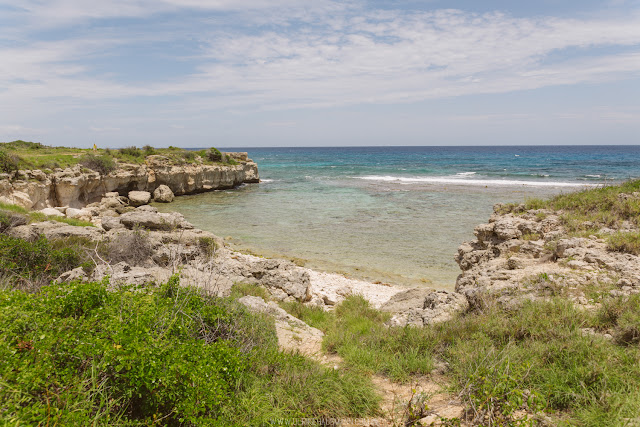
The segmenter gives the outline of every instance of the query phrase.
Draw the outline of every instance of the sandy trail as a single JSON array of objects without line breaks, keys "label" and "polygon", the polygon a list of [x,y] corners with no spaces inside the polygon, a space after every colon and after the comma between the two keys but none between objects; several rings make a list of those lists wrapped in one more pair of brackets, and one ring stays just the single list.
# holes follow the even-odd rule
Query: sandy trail
[{"label": "sandy trail", "polygon": [[[419,402],[422,395],[424,409],[416,419],[422,419],[422,424],[415,425],[439,425],[440,417],[447,418],[460,418],[464,409],[461,403],[446,392],[446,382],[443,377],[431,376],[418,378],[409,383],[402,384],[394,382],[381,375],[373,375],[372,381],[382,398],[380,407],[382,414],[376,418],[372,418],[356,423],[344,423],[340,426],[347,427],[395,427],[404,426],[412,406],[415,410],[421,406],[418,402],[410,406],[411,401]],[[306,325],[302,326],[297,322],[292,322],[285,319],[276,319],[276,327],[279,343],[282,350],[286,351],[299,352],[318,361],[323,364],[334,369],[341,369],[345,361],[341,357],[335,354],[326,354],[322,348],[322,341],[323,333],[319,330]]]}]

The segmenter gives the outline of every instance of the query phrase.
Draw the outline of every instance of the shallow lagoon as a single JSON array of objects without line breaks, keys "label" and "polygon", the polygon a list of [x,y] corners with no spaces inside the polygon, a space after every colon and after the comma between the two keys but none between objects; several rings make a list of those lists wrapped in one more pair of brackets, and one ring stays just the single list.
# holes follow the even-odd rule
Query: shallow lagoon
[{"label": "shallow lagoon", "polygon": [[472,239],[474,226],[487,220],[496,202],[520,202],[530,197],[542,197],[627,178],[638,172],[634,166],[640,164],[640,147],[447,147],[367,147],[363,148],[316,148],[246,149],[259,166],[262,183],[243,186],[237,189],[179,197],[170,205],[156,205],[162,210],[178,210],[197,227],[227,237],[234,248],[269,257],[282,256],[302,260],[309,268],[342,273],[352,277],[403,285],[427,285],[452,290],[459,270],[453,258],[460,243]]}]

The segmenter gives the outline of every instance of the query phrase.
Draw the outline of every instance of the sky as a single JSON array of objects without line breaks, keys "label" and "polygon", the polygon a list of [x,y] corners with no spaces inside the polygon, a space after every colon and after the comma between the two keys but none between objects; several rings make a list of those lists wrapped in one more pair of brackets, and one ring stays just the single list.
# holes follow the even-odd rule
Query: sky
[{"label": "sky", "polygon": [[116,147],[135,146],[227,147],[405,145],[640,144],[640,0],[508,0],[350,0],[100,0],[0,0],[0,141],[29,140],[51,145]]}]

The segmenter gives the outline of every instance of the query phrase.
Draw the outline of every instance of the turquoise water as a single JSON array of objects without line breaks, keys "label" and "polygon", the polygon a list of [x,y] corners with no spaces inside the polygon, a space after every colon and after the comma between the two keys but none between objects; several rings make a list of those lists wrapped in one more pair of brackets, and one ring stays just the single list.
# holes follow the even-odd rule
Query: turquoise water
[{"label": "turquoise water", "polygon": [[403,285],[430,285],[451,290],[459,270],[453,259],[460,242],[472,239],[474,226],[487,220],[496,202],[520,202],[529,197],[542,197],[640,176],[640,147],[573,147],[370,147],[324,148],[246,148],[251,158],[258,163],[262,182],[227,191],[219,191],[177,198],[172,204],[158,207],[181,212],[196,226],[230,238],[232,246],[266,256],[286,256],[304,260],[306,266],[370,280]]}]

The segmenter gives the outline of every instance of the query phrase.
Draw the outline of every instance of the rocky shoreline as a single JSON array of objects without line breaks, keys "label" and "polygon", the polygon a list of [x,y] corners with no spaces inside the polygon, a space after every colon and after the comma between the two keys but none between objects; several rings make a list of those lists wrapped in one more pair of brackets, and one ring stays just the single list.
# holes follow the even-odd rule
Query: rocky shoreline
[{"label": "rocky shoreline", "polygon": [[[570,300],[586,308],[594,305],[589,288],[606,288],[611,295],[640,293],[640,262],[635,255],[608,251],[603,239],[596,237],[569,237],[556,212],[545,210],[524,211],[522,207],[515,207],[511,212],[499,213],[503,206],[498,205],[489,222],[475,227],[476,240],[461,244],[456,259],[463,273],[458,277],[455,292],[422,288],[409,289],[351,279],[335,274],[314,271],[281,259],[267,259],[235,252],[225,247],[224,241],[211,233],[196,229],[178,213],[161,213],[147,203],[152,199],[149,193],[140,198],[134,190],[127,199],[116,192],[105,193],[101,200],[81,208],[44,208],[41,213],[88,221],[95,227],[77,227],[54,221],[38,222],[11,228],[10,235],[32,241],[42,234],[49,239],[73,236],[102,244],[106,242],[122,242],[129,245],[144,233],[146,252],[134,262],[124,260],[114,265],[98,265],[89,277],[79,270],[65,273],[61,280],[81,279],[100,280],[109,274],[113,283],[161,283],[177,272],[181,274],[183,284],[208,288],[223,296],[228,295],[234,283],[245,283],[264,287],[275,301],[294,301],[330,309],[352,294],[361,294],[373,307],[392,314],[389,326],[421,326],[448,320],[457,313],[481,307],[489,298],[508,308],[516,306],[526,299],[544,299],[563,291]],[[623,224],[630,231],[636,230],[629,224]],[[603,229],[604,233],[615,231]]]},{"label": "rocky shoreline", "polygon": [[124,197],[134,190],[154,194],[161,187],[168,187],[174,195],[184,195],[214,190],[234,188],[244,183],[259,183],[259,174],[257,164],[247,157],[247,153],[224,153],[226,158],[234,160],[234,164],[204,164],[198,156],[194,163],[176,164],[166,157],[159,155],[146,156],[144,164],[119,163],[117,169],[107,174],[102,174],[79,165],[64,169],[59,168],[49,172],[38,170],[22,170],[0,174],[0,202],[14,204],[33,210],[56,207],[82,208],[90,204],[99,202],[106,193],[115,192]]},{"label": "rocky shoreline", "polygon": [[[196,229],[178,213],[162,213],[147,204],[152,201],[171,201],[174,195],[227,187],[258,180],[257,166],[244,155],[239,166],[170,166],[151,156],[146,165],[127,165],[104,177],[97,173],[68,170],[41,177],[39,171],[21,171],[17,177],[40,176],[37,180],[28,179],[0,180],[4,201],[28,196],[32,208],[45,205],[40,213],[91,222],[95,227],[77,227],[54,221],[38,222],[11,228],[10,235],[32,241],[42,234],[49,239],[73,236],[101,244],[122,242],[127,245],[144,235],[143,253],[134,261],[124,259],[114,265],[97,265],[90,276],[79,270],[65,273],[61,280],[81,279],[100,280],[109,274],[113,283],[161,283],[178,271],[184,284],[208,288],[223,296],[228,295],[236,282],[264,287],[275,301],[294,301],[330,309],[352,294],[360,294],[375,308],[391,313],[390,326],[421,326],[449,320],[457,313],[480,308],[490,299],[508,308],[514,308],[526,300],[544,299],[562,293],[575,303],[588,308],[594,306],[593,289],[606,289],[612,296],[640,293],[640,260],[633,254],[607,251],[605,240],[596,236],[572,237],[564,227],[559,212],[541,209],[526,211],[523,205],[508,208],[498,204],[488,223],[475,227],[476,240],[461,245],[455,258],[462,271],[457,280],[455,292],[422,288],[406,288],[349,279],[338,274],[323,273],[300,267],[287,260],[262,258],[235,252],[226,247],[223,240],[211,233]],[[602,226],[597,235],[638,230],[626,221],[616,230]],[[49,207],[54,200],[67,202],[65,207]],[[121,190],[101,193],[100,188]]]}]

